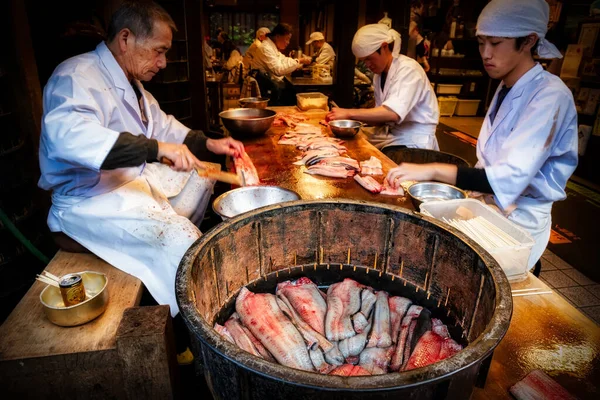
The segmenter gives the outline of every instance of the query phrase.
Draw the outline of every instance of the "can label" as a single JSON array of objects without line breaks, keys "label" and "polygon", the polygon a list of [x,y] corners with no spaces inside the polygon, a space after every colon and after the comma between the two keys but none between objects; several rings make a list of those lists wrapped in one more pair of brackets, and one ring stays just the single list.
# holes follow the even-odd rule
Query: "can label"
[{"label": "can label", "polygon": [[84,301],[86,297],[82,279],[80,275],[76,274],[70,274],[62,277],[62,278],[59,284],[61,294],[64,303],[66,307],[74,305]]}]

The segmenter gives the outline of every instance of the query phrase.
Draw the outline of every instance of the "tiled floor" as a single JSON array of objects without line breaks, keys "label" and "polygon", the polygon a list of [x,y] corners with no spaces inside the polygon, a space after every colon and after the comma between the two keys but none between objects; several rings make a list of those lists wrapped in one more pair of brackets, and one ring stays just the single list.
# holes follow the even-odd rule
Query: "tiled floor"
[{"label": "tiled floor", "polygon": [[590,279],[548,250],[546,250],[542,257],[542,268],[540,278],[544,282],[574,306],[600,325],[600,284]]}]

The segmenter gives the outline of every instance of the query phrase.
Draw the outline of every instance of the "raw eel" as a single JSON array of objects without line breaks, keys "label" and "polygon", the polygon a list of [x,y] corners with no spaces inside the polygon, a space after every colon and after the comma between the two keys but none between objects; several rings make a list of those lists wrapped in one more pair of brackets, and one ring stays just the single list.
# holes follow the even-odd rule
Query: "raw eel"
[{"label": "raw eel", "polygon": [[383,291],[378,291],[376,294],[376,299],[373,326],[369,340],[366,346],[368,348],[374,347],[385,348],[392,346],[392,339],[390,333],[390,312],[388,300],[389,296],[387,292]]},{"label": "raw eel", "polygon": [[368,371],[361,367],[357,365],[347,364],[338,367],[329,373],[329,375],[348,376],[367,376],[372,375]]},{"label": "raw eel", "polygon": [[356,333],[352,327],[351,317],[359,311],[361,302],[360,297],[363,285],[347,277],[344,281],[333,284],[328,288],[327,295],[327,311],[325,321],[325,330],[327,339],[331,341],[339,341],[354,336]]},{"label": "raw eel", "polygon": [[240,157],[234,157],[234,163],[236,172],[244,177],[244,181],[246,186],[254,186],[260,184],[260,180],[256,169],[253,163],[246,152],[244,151]]},{"label": "raw eel", "polygon": [[342,166],[333,166],[321,165],[317,164],[309,167],[306,169],[305,173],[313,175],[318,175],[336,178],[345,178],[353,176],[355,173],[355,171],[351,169],[347,169]]},{"label": "raw eel", "polygon": [[361,171],[360,171],[362,175],[382,175],[383,171],[381,162],[377,157],[371,156],[369,160],[363,161],[360,162],[360,167]]},{"label": "raw eel", "polygon": [[336,149],[324,149],[320,150],[310,150],[305,153],[300,160],[293,163],[295,165],[304,165],[312,161],[318,162],[319,160],[323,158],[341,156],[342,152]]},{"label": "raw eel", "polygon": [[361,307],[359,312],[352,317],[354,330],[358,334],[362,333],[368,325],[368,320],[375,304],[377,298],[376,297],[371,288],[367,287],[361,293]]},{"label": "raw eel", "polygon": [[387,371],[392,354],[393,354],[394,349],[392,346],[385,348],[372,347],[364,349],[361,353],[359,359],[359,363],[358,365],[362,367],[373,375],[379,375],[387,373]]},{"label": "raw eel", "polygon": [[544,399],[551,400],[573,400],[577,399],[553,379],[541,370],[533,370],[523,379],[510,388],[509,391],[517,400],[540,400]]},{"label": "raw eel", "polygon": [[217,323],[215,323],[214,328],[224,339],[233,344],[235,344],[235,342],[229,331],[223,326]]},{"label": "raw eel", "polygon": [[303,338],[291,321],[285,316],[277,304],[276,295],[265,293],[254,294],[244,287],[240,292],[236,300],[236,310],[242,322],[267,349],[280,364],[290,367],[313,372],[314,369]]},{"label": "raw eel", "polygon": [[241,322],[237,313],[233,313],[229,319],[224,323],[225,327],[230,333],[238,347],[256,356],[270,361],[274,361],[274,359],[271,355],[260,342]]},{"label": "raw eel", "polygon": [[309,350],[309,355],[314,367],[319,373],[323,374],[327,374],[337,367],[330,364],[325,360],[323,352],[318,346],[315,350]]},{"label": "raw eel", "polygon": [[402,187],[403,186],[394,187],[388,182],[387,178],[385,179],[384,180],[383,187],[381,193],[383,195],[400,196],[404,196],[404,191]]},{"label": "raw eel", "polygon": [[317,332],[301,318],[285,297],[277,298],[277,303],[286,316],[288,316],[304,338],[310,350],[319,347],[326,352],[330,351],[335,346],[322,335]]},{"label": "raw eel", "polygon": [[351,364],[357,364],[359,361],[359,356],[364,349],[367,343],[367,336],[371,329],[373,317],[370,317],[369,321],[367,326],[363,332],[342,340],[338,343],[338,347],[345,359],[346,363]]},{"label": "raw eel", "polygon": [[355,175],[354,178],[362,187],[369,191],[373,193],[379,193],[383,190],[383,186],[372,177],[370,176],[365,176]]},{"label": "raw eel", "polygon": [[401,368],[404,361],[410,355],[405,355],[404,353],[409,332],[411,324],[415,318],[419,316],[423,309],[423,307],[416,305],[411,305],[406,314],[402,320],[399,334],[395,350],[389,367],[391,371],[397,371]]},{"label": "raw eel", "polygon": [[412,305],[412,301],[406,298],[398,296],[390,297],[388,301],[390,310],[390,322],[392,343],[396,343],[398,339],[401,324],[402,320],[408,309]]},{"label": "raw eel", "polygon": [[325,335],[325,316],[327,312],[327,304],[322,292],[319,289],[316,284],[306,277],[303,277],[294,281],[286,281],[278,284],[276,292],[277,296],[286,298],[294,309],[300,316],[310,327],[321,335]]}]

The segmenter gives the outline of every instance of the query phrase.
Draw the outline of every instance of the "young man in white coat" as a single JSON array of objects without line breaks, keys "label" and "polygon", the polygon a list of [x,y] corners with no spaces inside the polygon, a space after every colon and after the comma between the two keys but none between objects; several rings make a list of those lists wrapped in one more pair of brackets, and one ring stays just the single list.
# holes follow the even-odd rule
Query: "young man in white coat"
[{"label": "young man in white coat", "polygon": [[484,9],[478,19],[477,32],[480,53],[486,70],[491,77],[502,80],[494,97],[480,132],[477,148],[478,163],[475,168],[463,168],[445,164],[402,164],[389,172],[388,179],[392,182],[407,180],[436,180],[454,184],[464,189],[488,193],[488,201],[494,203],[508,218],[529,231],[535,241],[529,260],[529,267],[539,274],[539,260],[548,242],[551,226],[551,210],[553,202],[566,199],[565,187],[578,162],[577,114],[572,94],[561,79],[545,71],[533,58],[533,52],[537,51],[541,58],[560,58],[560,52],[545,39],[550,8],[545,0],[492,0]]},{"label": "young man in white coat", "polygon": [[368,109],[352,109],[334,108],[327,116],[327,120],[350,119],[376,125],[374,132],[369,138],[370,142],[385,153],[393,147],[400,146],[414,148],[439,150],[435,133],[439,118],[439,110],[436,96],[422,67],[414,60],[399,53],[401,43],[399,33],[383,24],[371,24],[360,28],[355,35],[352,44],[352,51],[357,58],[364,61],[367,67],[375,74],[373,80],[376,107]]},{"label": "young man in white coat", "polygon": [[[40,187],[52,192],[52,206],[47,220],[52,232],[62,232],[90,251],[114,266],[139,278],[158,303],[169,305],[173,316],[178,313],[175,291],[175,275],[182,256],[201,233],[191,219],[199,225],[215,182],[199,177],[193,168],[202,165],[198,158],[210,157],[211,153],[235,156],[244,151],[242,143],[228,138],[216,140],[206,138],[201,131],[193,131],[162,111],[156,99],[143,88],[141,81],[150,81],[166,64],[166,52],[170,49],[175,24],[166,11],[156,4],[148,2],[125,2],[114,15],[109,26],[107,41],[99,44],[95,50],[66,60],[55,69],[44,90],[42,128],[39,153],[41,170]],[[170,160],[172,167],[153,162],[163,158]]]}]

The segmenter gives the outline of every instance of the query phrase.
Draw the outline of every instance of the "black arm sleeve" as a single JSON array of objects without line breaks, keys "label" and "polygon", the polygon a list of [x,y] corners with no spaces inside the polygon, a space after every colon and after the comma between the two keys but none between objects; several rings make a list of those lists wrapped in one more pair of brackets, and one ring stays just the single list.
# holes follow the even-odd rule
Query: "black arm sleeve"
[{"label": "black arm sleeve", "polygon": [[493,194],[493,190],[491,187],[484,168],[480,168],[458,167],[457,174],[456,182],[456,186],[463,189]]},{"label": "black arm sleeve", "polygon": [[187,135],[183,142],[196,157],[200,160],[209,161],[214,158],[214,154],[208,150],[206,146],[207,138],[202,131],[198,130],[190,130]]},{"label": "black arm sleeve", "polygon": [[100,169],[107,170],[121,168],[138,166],[145,162],[149,162],[156,161],[158,150],[158,142],[154,139],[150,139],[142,135],[134,135],[128,132],[121,132],[115,143],[102,164]]}]

